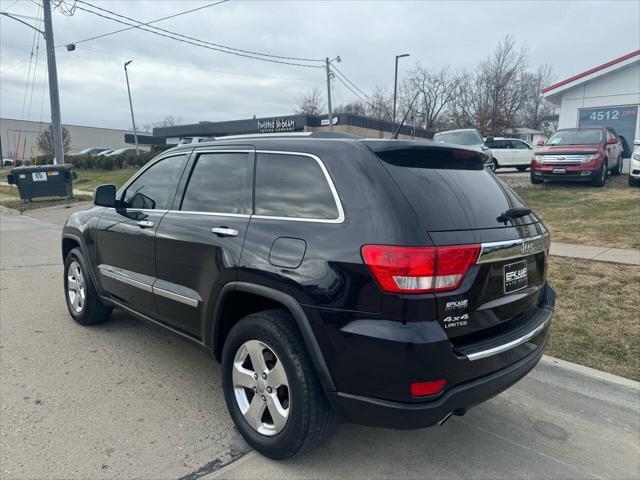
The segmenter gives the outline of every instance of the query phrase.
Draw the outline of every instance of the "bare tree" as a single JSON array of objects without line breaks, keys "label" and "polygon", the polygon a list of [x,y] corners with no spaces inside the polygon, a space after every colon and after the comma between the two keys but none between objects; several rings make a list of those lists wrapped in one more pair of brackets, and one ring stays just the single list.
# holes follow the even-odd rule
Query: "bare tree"
[{"label": "bare tree", "polygon": [[367,104],[361,100],[357,100],[343,105],[339,105],[334,108],[334,112],[343,113],[350,113],[356,115],[365,116],[367,109]]},{"label": "bare tree", "polygon": [[545,122],[557,112],[557,108],[542,97],[542,89],[552,83],[553,79],[552,68],[548,65],[541,65],[535,73],[530,73],[527,80],[528,90],[527,98],[522,112],[521,121],[522,125],[535,129],[544,130],[545,126]]},{"label": "bare tree", "polygon": [[183,118],[179,117],[173,117],[172,115],[168,115],[163,119],[159,121],[155,122],[151,122],[143,125],[142,131],[147,132],[152,132],[154,128],[172,127],[181,123]]},{"label": "bare tree", "polygon": [[418,64],[409,72],[408,77],[403,83],[400,105],[400,110],[404,115],[415,95],[419,92],[419,97],[414,108],[416,115],[416,121],[420,123],[423,128],[433,129],[439,116],[445,112],[447,107],[452,103],[456,94],[460,80],[459,76],[451,74],[446,67],[437,72],[431,72]]},{"label": "bare tree", "polygon": [[325,109],[325,105],[323,99],[323,94],[318,87],[314,87],[298,98],[298,105],[296,111],[297,114],[315,115],[319,115],[323,113]]},{"label": "bare tree", "polygon": [[484,135],[492,134],[497,135],[504,134],[517,126],[520,113],[527,99],[529,75],[527,71],[527,50],[522,47],[518,49],[512,35],[507,35],[498,45],[492,54],[481,62],[475,74],[462,76],[456,92],[455,111],[454,117],[459,126],[473,125]]},{"label": "bare tree", "polygon": [[[49,127],[40,133],[36,140],[36,144],[38,148],[43,154],[48,155],[54,155],[53,129],[50,124]],[[71,145],[71,140],[70,135],[68,131],[64,126],[62,129],[63,152],[68,153],[70,149]]]},{"label": "bare tree", "polygon": [[390,121],[392,120],[393,106],[393,94],[385,88],[380,86],[375,86],[370,96],[370,101],[366,108],[366,115],[375,119]]}]

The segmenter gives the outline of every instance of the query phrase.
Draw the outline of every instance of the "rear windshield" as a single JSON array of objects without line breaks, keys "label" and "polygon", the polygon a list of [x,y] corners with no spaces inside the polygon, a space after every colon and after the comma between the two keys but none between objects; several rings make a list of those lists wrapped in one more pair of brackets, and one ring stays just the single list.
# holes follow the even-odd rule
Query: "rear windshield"
[{"label": "rear windshield", "polygon": [[[429,231],[441,231],[498,228],[504,227],[504,223],[498,222],[497,217],[510,208],[517,208],[525,206],[512,190],[482,166],[481,162],[470,163],[466,168],[454,162],[450,167],[443,161],[432,161],[437,152],[433,150],[409,151],[379,152],[378,156],[383,160],[383,164],[416,212],[425,227]],[[442,148],[445,153],[456,150]],[[529,224],[529,217],[524,217],[523,221]]]},{"label": "rear windshield", "polygon": [[445,132],[434,135],[434,142],[439,143],[447,143],[457,145],[478,145],[483,143],[482,139],[477,132],[473,131],[463,131],[459,132]]},{"label": "rear windshield", "polygon": [[547,141],[547,145],[585,145],[600,144],[602,141],[602,131],[599,129],[594,129],[590,130],[566,130],[557,132]]}]

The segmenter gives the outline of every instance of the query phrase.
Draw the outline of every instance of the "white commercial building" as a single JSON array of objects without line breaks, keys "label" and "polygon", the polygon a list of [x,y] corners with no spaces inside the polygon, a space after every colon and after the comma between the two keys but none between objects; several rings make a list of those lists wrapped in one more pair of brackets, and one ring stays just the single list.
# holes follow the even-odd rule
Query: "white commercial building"
[{"label": "white commercial building", "polygon": [[559,106],[559,128],[591,127],[604,126],[612,128],[625,139],[631,149],[634,140],[640,140],[640,117],[638,110],[640,103],[640,49],[628,54],[554,84],[543,90],[543,95],[546,99]]},{"label": "white commercial building", "polygon": [[[43,154],[37,151],[36,142],[37,138],[44,130],[49,128],[50,123],[0,118],[0,136],[2,157],[11,159],[28,160]],[[70,138],[70,150],[67,154],[74,154],[91,147],[115,149],[127,147],[135,147],[133,131],[83,126],[62,124],[68,130]],[[140,145],[141,149],[148,150],[149,146]],[[139,142],[143,136],[139,134]]]}]

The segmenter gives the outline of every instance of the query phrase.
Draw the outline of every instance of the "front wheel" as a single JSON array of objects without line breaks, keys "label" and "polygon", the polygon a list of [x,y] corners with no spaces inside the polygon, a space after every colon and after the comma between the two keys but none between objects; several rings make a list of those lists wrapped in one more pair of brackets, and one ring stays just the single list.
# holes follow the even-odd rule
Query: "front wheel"
[{"label": "front wheel", "polygon": [[531,170],[530,175],[530,179],[531,183],[535,185],[543,183],[544,182],[540,179],[536,178],[536,177],[534,174],[533,170]]},{"label": "front wheel", "polygon": [[326,398],[295,322],[287,312],[280,310],[269,310],[249,315],[239,321],[230,331],[224,343],[222,359],[222,371],[224,395],[231,416],[244,439],[257,450],[268,457],[276,459],[290,458],[319,444],[331,431],[336,422],[335,416]]},{"label": "front wheel", "polygon": [[604,160],[600,169],[596,174],[592,181],[592,182],[595,187],[602,187],[605,185],[607,177],[608,165],[608,161]]},{"label": "front wheel", "polygon": [[92,283],[83,254],[77,247],[70,251],[65,260],[64,269],[64,286],[66,301],[69,312],[74,320],[81,325],[91,325],[106,322],[110,317],[113,308],[107,306],[102,303]]},{"label": "front wheel", "polygon": [[639,186],[640,186],[640,179],[636,179],[630,175],[628,177],[628,184],[630,187]]}]

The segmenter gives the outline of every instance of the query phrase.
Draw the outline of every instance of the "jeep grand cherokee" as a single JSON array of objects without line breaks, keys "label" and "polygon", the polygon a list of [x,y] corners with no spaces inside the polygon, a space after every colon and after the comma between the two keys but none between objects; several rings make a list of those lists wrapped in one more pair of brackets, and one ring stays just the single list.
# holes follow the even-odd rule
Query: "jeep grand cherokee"
[{"label": "jeep grand cherokee", "polygon": [[85,326],[107,321],[114,306],[150,323],[162,326],[210,350],[222,364],[222,386],[231,417],[247,442],[271,458],[287,458],[320,443],[339,419],[392,428],[421,428],[441,422],[499,393],[526,375],[539,360],[546,345],[555,296],[545,277],[549,240],[547,229],[508,186],[483,167],[484,155],[477,151],[426,142],[309,137],[280,136],[227,139],[179,146],[152,159],[117,192],[112,184],[96,187],[93,208],[70,215],[63,232],[64,286],[68,310],[75,321]]}]

